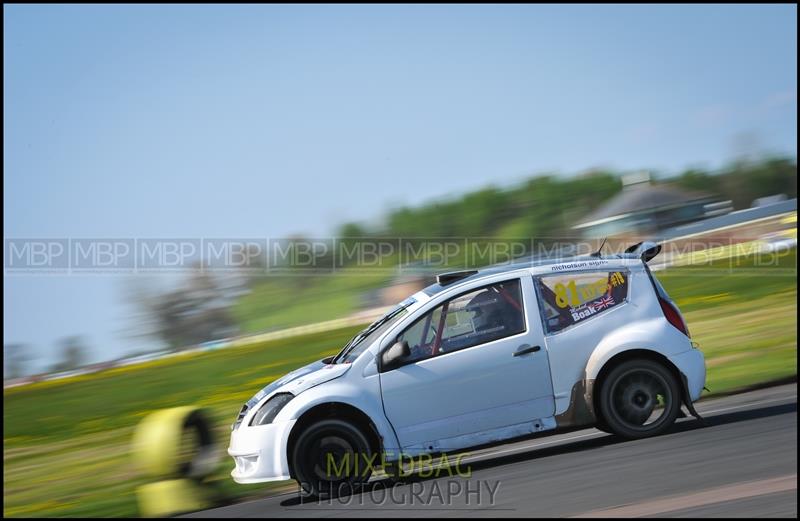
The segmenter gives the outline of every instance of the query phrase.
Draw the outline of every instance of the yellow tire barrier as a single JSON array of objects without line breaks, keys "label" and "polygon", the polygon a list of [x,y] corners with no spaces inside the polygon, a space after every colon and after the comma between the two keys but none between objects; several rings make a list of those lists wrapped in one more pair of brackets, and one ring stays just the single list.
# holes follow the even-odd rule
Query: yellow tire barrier
[{"label": "yellow tire barrier", "polygon": [[202,510],[213,506],[213,502],[208,499],[209,494],[202,485],[191,479],[174,479],[152,483],[138,487],[137,494],[140,516],[145,517],[163,517]]},{"label": "yellow tire barrier", "polygon": [[214,490],[203,480],[216,469],[218,458],[211,425],[205,412],[197,407],[187,406],[156,411],[144,418],[137,427],[133,437],[132,454],[137,467],[147,475],[160,481],[141,486],[137,490],[140,514],[145,517],[160,517],[207,508],[213,505],[217,498]]}]

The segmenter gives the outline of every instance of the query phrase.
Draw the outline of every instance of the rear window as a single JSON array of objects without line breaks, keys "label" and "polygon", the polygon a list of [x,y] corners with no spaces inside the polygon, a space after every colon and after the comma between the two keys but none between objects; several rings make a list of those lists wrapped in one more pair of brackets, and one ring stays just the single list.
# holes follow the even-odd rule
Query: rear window
[{"label": "rear window", "polygon": [[537,288],[542,305],[540,307],[547,333],[554,333],[598,315],[625,302],[627,298],[629,273],[626,269],[619,271],[604,271],[573,273],[563,273],[539,277],[536,280]]}]

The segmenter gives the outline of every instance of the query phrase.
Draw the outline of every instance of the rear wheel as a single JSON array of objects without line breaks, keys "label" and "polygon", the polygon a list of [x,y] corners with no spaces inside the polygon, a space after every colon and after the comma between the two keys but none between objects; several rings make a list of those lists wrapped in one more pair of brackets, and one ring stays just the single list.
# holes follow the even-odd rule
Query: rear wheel
[{"label": "rear wheel", "polygon": [[351,493],[360,485],[369,479],[372,469],[371,460],[372,456],[368,440],[360,430],[348,422],[330,419],[320,421],[311,425],[302,432],[295,444],[292,459],[296,478],[305,493],[320,497],[344,495]]},{"label": "rear wheel", "polygon": [[603,426],[616,434],[629,439],[645,438],[663,433],[673,424],[680,411],[680,388],[673,374],[661,364],[650,360],[637,359],[625,362],[612,369],[603,382],[600,397],[600,406]]}]

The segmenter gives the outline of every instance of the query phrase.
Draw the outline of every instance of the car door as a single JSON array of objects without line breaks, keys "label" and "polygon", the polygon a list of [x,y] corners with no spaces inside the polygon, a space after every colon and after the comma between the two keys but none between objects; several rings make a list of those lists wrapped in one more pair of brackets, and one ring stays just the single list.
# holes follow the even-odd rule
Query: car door
[{"label": "car door", "polygon": [[436,306],[390,340],[389,345],[398,340],[408,341],[411,353],[401,366],[381,373],[380,378],[385,413],[395,429],[402,449],[409,453],[434,450],[446,451],[535,431],[544,427],[536,420],[553,416],[554,402],[547,352],[544,346],[542,327],[531,277],[512,278],[465,291]]}]

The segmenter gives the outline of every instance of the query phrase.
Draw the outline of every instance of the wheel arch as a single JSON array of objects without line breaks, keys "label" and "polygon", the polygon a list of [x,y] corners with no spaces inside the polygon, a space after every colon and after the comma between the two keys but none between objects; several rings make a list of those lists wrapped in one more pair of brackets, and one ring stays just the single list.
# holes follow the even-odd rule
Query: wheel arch
[{"label": "wheel arch", "polygon": [[335,419],[347,421],[360,430],[366,437],[373,453],[380,453],[383,447],[381,434],[371,418],[359,408],[347,403],[339,401],[330,401],[315,405],[301,414],[290,431],[287,442],[286,453],[291,478],[296,478],[292,462],[292,456],[297,440],[305,429],[311,425],[323,419]]},{"label": "wheel arch", "polygon": [[667,356],[655,350],[644,348],[632,348],[616,352],[596,368],[596,372],[592,378],[587,372],[587,391],[586,403],[591,407],[592,413],[598,422],[603,421],[599,406],[600,391],[607,375],[616,367],[625,362],[635,359],[646,359],[663,365],[674,377],[682,391],[681,402],[686,402],[686,378]]}]

